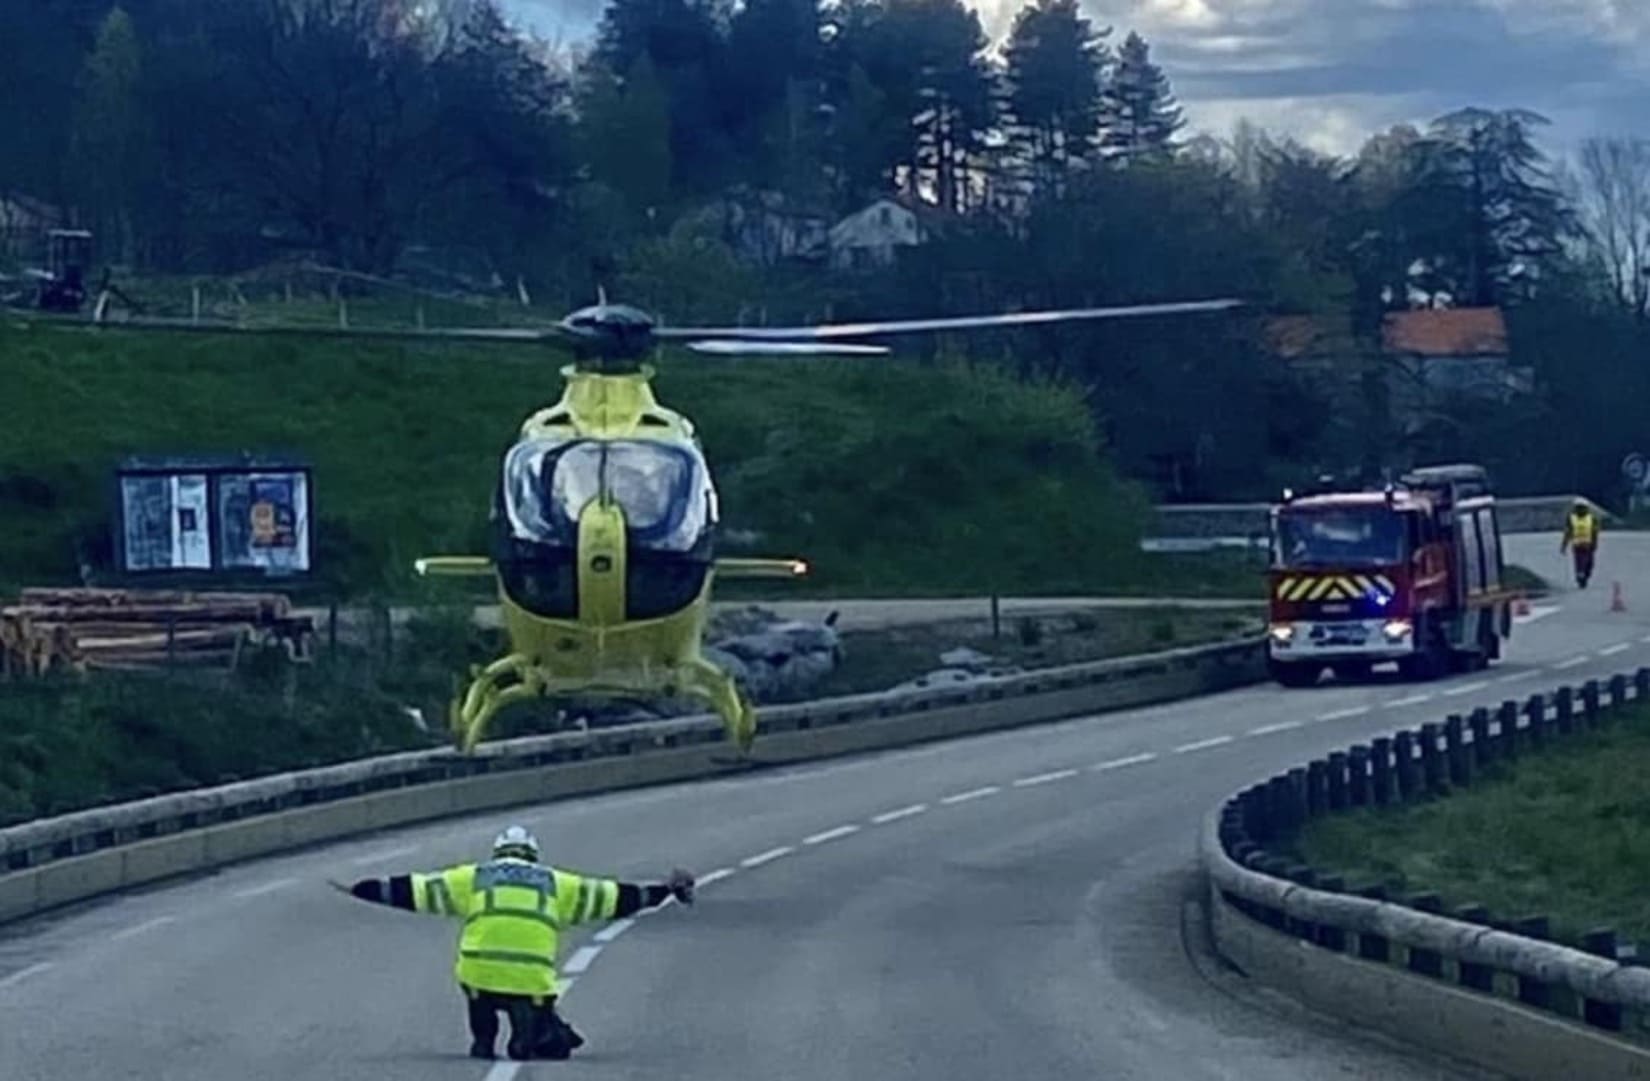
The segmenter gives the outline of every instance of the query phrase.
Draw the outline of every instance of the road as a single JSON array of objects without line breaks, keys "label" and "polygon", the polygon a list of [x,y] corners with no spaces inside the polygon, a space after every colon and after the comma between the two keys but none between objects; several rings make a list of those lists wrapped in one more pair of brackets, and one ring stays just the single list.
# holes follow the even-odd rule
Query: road
[{"label": "road", "polygon": [[[503,817],[448,822],[266,860],[21,925],[0,939],[0,1076],[12,1081],[65,1078],[271,1081],[381,1077],[499,1081],[567,1076],[611,1079],[1088,1077],[1110,1081],[1446,1080],[1477,1076],[1317,1019],[1252,988],[1211,962],[1198,934],[1193,841],[1199,817],[1221,797],[1264,774],[1382,731],[1650,659],[1650,537],[1608,537],[1595,590],[1559,593],[1518,627],[1508,660],[1489,672],[1424,686],[1384,682],[1287,692],[1266,685],[1183,703],[883,754],[539,806],[513,815],[536,831],[554,860],[579,869],[646,877],[682,863],[705,877],[700,900],[568,942],[568,1012],[591,1042],[574,1063],[480,1064],[467,1059],[462,1005],[448,980],[452,932],[433,920],[357,903],[329,891],[323,881],[479,858]],[[1511,557],[1561,581],[1554,537],[1516,538]],[[1609,612],[1609,582],[1621,576],[1631,611]]]}]

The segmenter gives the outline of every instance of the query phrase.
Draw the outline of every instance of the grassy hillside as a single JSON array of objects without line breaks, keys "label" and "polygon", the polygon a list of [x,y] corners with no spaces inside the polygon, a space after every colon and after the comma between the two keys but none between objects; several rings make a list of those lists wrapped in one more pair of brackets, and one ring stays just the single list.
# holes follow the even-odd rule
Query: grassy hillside
[{"label": "grassy hillside", "polygon": [[[559,395],[558,355],[522,349],[374,346],[246,337],[163,336],[0,325],[0,516],[0,588],[74,580],[78,544],[107,558],[112,467],[122,454],[295,451],[316,468],[317,567],[350,594],[411,590],[410,563],[419,554],[481,551],[496,460],[525,414]],[[1082,399],[1064,387],[1022,384],[993,371],[922,367],[911,361],[788,362],[668,360],[656,384],[661,399],[694,417],[719,480],[727,526],[758,531],[773,554],[805,554],[817,568],[816,589],[886,592],[1050,592],[1147,587],[1167,573],[1135,549],[1145,501],[1106,467]]]}]

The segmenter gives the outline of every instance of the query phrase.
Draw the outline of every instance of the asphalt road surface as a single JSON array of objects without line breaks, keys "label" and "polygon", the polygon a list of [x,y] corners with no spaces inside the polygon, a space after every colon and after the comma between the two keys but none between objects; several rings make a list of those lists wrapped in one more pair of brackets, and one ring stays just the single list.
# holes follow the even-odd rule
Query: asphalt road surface
[{"label": "asphalt road surface", "polygon": [[[1389,729],[1650,661],[1650,537],[1606,536],[1594,589],[1560,593],[1517,628],[1507,659],[1491,671],[1423,686],[1386,681],[1295,692],[1260,686],[1193,701],[866,757],[572,801],[342,843],[108,901],[11,928],[0,939],[0,1077],[270,1081],[367,1078],[500,1080],[570,1076],[617,1079],[1040,1078],[1200,1081],[1436,1080],[1479,1076],[1310,1016],[1251,987],[1210,960],[1199,933],[1193,838],[1201,815],[1220,798],[1266,773]],[[563,968],[576,981],[565,1007],[590,1044],[573,1063],[477,1063],[467,1059],[462,1005],[449,976],[454,931],[436,920],[362,904],[332,893],[323,881],[484,858],[491,835],[511,817],[535,829],[555,861],[583,870],[647,877],[681,863],[704,876],[700,901],[570,939]],[[1513,540],[1515,560],[1562,581],[1555,536]],[[1611,580],[1622,580],[1629,612],[1609,612]]]}]

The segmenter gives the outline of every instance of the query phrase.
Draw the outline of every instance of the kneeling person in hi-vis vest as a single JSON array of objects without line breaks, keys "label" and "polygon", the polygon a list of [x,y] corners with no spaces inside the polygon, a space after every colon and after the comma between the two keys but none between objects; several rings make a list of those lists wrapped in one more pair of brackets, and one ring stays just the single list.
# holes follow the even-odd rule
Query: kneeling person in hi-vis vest
[{"label": "kneeling person in hi-vis vest", "polygon": [[463,919],[455,972],[467,1000],[472,1058],[494,1058],[500,1010],[509,1016],[511,1028],[508,1050],[511,1059],[565,1059],[584,1041],[555,1010],[559,989],[556,966],[560,932],[583,922],[624,918],[673,898],[690,905],[694,899],[694,878],[678,869],[664,883],[641,885],[583,876],[541,864],[538,842],[521,826],[510,826],[496,838],[490,862],[457,866],[438,872],[362,880],[349,887],[333,884],[359,899],[417,912]]}]

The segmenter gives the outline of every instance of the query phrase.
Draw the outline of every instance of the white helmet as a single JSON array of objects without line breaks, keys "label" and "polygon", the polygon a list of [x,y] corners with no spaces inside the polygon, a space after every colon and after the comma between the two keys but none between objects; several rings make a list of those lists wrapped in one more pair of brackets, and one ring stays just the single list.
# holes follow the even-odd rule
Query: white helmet
[{"label": "white helmet", "polygon": [[510,825],[496,837],[493,846],[493,859],[514,858],[537,862],[540,855],[539,845],[535,837],[520,825]]}]

